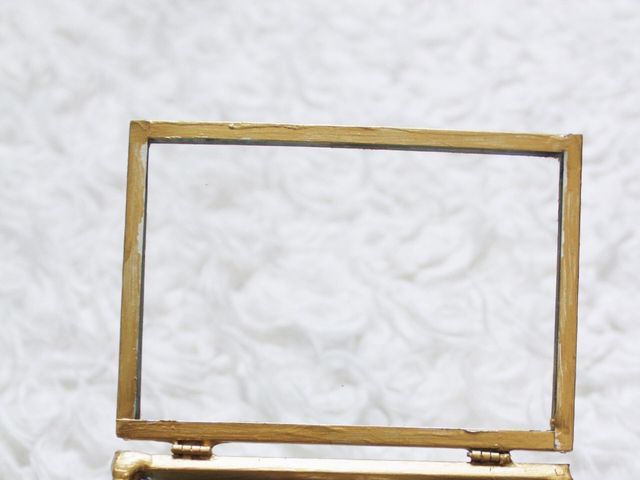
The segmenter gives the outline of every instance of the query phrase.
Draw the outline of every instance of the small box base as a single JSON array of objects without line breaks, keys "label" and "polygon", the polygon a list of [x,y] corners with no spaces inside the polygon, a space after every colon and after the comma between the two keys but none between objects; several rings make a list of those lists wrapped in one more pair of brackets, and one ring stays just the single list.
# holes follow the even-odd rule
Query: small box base
[{"label": "small box base", "polygon": [[218,480],[418,480],[491,479],[520,480],[534,479],[543,480],[572,480],[568,465],[544,464],[519,464],[513,463],[505,466],[473,465],[469,463],[360,460],[307,459],[244,457],[213,457],[207,460],[175,458],[168,455],[152,455],[129,451],[120,451],[115,454],[112,466],[113,480],[137,480],[147,477],[160,480],[178,479],[185,480],[201,480],[214,478]]}]

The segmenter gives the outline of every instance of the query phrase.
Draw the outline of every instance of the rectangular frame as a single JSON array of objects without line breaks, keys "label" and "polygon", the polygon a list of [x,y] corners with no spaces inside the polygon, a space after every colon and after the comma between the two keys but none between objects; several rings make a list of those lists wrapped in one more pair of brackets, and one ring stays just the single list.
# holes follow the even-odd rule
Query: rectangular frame
[{"label": "rectangular frame", "polygon": [[[170,441],[202,441],[209,444],[232,442],[256,442],[401,446],[479,449],[504,451],[521,450],[571,451],[573,446],[576,358],[582,136],[429,130],[401,128],[230,123],[189,123],[132,121],[130,127],[123,271],[119,371],[116,428],[118,436],[128,439]],[[140,391],[148,157],[149,146],[153,143],[259,145],[455,152],[557,157],[560,162],[560,183],[553,399],[550,429],[533,431],[515,430],[480,431],[435,428],[257,423],[150,421],[140,420]]]}]

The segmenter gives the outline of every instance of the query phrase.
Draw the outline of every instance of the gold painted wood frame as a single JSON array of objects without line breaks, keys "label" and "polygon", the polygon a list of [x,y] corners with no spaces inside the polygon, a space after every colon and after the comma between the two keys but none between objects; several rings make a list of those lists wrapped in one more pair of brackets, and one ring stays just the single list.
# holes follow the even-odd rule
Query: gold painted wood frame
[{"label": "gold painted wood frame", "polygon": [[[582,141],[581,135],[564,135],[447,131],[397,128],[227,123],[185,123],[133,121],[130,126],[124,254],[119,374],[116,427],[118,436],[128,439],[168,441],[199,441],[211,445],[227,442],[259,442],[401,446],[480,449],[502,451],[521,450],[571,451],[573,444],[576,355],[581,167]],[[257,423],[146,421],[140,419],[140,388],[148,155],[151,143],[265,145],[453,152],[557,157],[560,163],[560,184],[553,401],[549,430],[533,431],[506,430],[478,431],[459,429],[334,425],[308,425]]]},{"label": "gold painted wood frame", "polygon": [[182,480],[201,480],[214,478],[219,480],[412,480],[572,480],[568,465],[523,464],[510,464],[506,466],[482,465],[447,462],[308,459],[244,457],[216,457],[207,460],[197,459],[178,459],[165,455],[150,455],[136,452],[122,451],[116,453],[112,465],[113,480],[135,480],[149,476],[155,480],[172,479],[178,478]]}]

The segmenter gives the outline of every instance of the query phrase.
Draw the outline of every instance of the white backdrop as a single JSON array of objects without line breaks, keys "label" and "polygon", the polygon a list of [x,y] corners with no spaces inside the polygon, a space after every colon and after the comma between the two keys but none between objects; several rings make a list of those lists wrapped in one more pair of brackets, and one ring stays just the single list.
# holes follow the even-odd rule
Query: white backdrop
[{"label": "white backdrop", "polygon": [[145,419],[215,420],[402,425],[439,427],[547,429],[551,407],[559,165],[555,158],[299,148],[152,145],[150,153],[143,355],[142,414]]},{"label": "white backdrop", "polygon": [[[0,4],[0,435],[0,478],[30,478],[107,477],[112,451],[122,447],[166,452],[165,445],[126,443],[115,438],[114,422],[125,176],[128,121],[133,118],[412,126],[430,128],[580,133],[585,135],[578,369],[575,452],[565,455],[515,453],[516,460],[570,461],[576,478],[635,479],[640,469],[637,452],[640,447],[640,333],[638,289],[640,285],[640,184],[639,141],[640,6],[636,1],[502,2],[345,1],[88,2],[23,1]],[[271,449],[226,447],[220,452],[400,458],[435,458],[423,450],[290,447]]]}]

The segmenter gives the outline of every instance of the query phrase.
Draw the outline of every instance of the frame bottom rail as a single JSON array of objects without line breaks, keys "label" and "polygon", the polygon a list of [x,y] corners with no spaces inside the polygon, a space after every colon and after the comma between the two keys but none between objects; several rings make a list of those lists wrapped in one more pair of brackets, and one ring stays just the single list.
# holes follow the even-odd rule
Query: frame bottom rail
[{"label": "frame bottom rail", "polygon": [[191,480],[215,479],[220,480],[422,480],[489,479],[520,480],[534,479],[543,480],[572,480],[568,465],[552,464],[510,464],[505,466],[473,465],[469,463],[409,461],[310,459],[244,457],[213,457],[207,460],[175,458],[168,455],[153,455],[129,451],[118,451],[115,455],[112,465],[113,480],[137,480],[148,477],[160,480],[178,479]]}]

